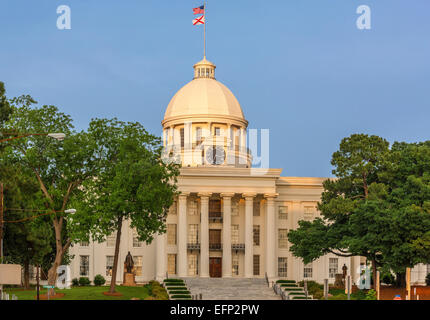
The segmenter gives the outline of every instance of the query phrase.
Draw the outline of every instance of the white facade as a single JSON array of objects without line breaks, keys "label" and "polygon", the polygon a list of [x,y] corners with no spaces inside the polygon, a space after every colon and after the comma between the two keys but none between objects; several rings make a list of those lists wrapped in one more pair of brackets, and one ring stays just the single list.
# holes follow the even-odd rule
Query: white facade
[{"label": "white facade", "polygon": [[[138,244],[127,221],[123,225],[117,280],[120,284],[123,280],[125,255],[130,251],[135,258],[137,282],[146,282],[154,279],[161,280],[168,277],[267,277],[270,281],[282,278],[300,281],[304,278],[322,283],[326,278],[333,284],[335,273],[342,273],[342,267],[346,265],[354,283],[358,280],[356,272],[362,261],[361,257],[345,258],[329,254],[306,266],[291,254],[286,236],[287,232],[298,227],[298,221],[304,219],[312,220],[318,216],[317,204],[320,200],[324,178],[309,178],[281,177],[282,169],[251,169],[252,156],[247,148],[246,134],[248,125],[239,103],[229,89],[215,79],[215,65],[205,59],[194,66],[194,80],[185,86],[174,96],[167,109],[163,122],[163,139],[165,147],[179,156],[182,164],[178,185],[181,194],[175,201],[167,218],[167,233],[156,237],[151,245]],[[70,251],[74,258],[71,264],[72,278],[87,276],[92,280],[98,273],[110,280],[109,272],[114,252],[113,239],[103,243],[74,244]],[[423,266],[412,276],[421,281],[427,274]]]}]

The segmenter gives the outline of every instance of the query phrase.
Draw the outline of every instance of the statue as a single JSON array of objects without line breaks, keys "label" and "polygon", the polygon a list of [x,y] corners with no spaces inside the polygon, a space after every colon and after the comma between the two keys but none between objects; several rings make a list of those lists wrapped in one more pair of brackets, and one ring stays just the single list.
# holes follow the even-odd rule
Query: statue
[{"label": "statue", "polygon": [[125,261],[125,265],[126,267],[127,273],[132,273],[132,270],[134,266],[134,263],[133,258],[130,252],[131,251],[129,251],[126,257]]},{"label": "statue", "polygon": [[343,275],[343,279],[346,279],[347,273],[348,268],[347,267],[345,263],[343,267],[342,266]]},{"label": "statue", "polygon": [[136,286],[135,278],[135,274],[131,271],[133,271],[134,263],[133,258],[130,252],[128,252],[124,264],[124,276],[123,285],[126,286]]}]

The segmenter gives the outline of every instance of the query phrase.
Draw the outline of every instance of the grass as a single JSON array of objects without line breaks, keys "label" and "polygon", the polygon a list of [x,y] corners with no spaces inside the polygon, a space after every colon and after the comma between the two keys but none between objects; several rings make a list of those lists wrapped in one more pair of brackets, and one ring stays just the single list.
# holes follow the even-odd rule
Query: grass
[{"label": "grass", "polygon": [[[65,293],[64,297],[55,300],[129,300],[132,298],[138,298],[142,300],[149,296],[149,290],[147,286],[141,287],[132,287],[116,286],[116,291],[122,294],[122,296],[118,297],[107,296],[102,293],[109,291],[109,286],[103,286],[97,287],[95,286],[90,286],[86,287],[73,287],[70,289],[56,289],[56,293]],[[27,290],[10,288],[5,290],[8,294],[15,294],[19,300],[35,300],[36,294],[35,288]],[[40,294],[46,294],[47,290],[41,287]]]}]

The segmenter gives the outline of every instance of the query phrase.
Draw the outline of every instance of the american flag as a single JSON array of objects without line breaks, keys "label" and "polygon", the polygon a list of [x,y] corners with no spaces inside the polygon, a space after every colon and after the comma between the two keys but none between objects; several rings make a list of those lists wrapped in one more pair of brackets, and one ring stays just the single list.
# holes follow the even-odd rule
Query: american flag
[{"label": "american flag", "polygon": [[196,14],[204,14],[205,12],[205,7],[203,4],[202,6],[195,8],[193,8],[193,13]]}]

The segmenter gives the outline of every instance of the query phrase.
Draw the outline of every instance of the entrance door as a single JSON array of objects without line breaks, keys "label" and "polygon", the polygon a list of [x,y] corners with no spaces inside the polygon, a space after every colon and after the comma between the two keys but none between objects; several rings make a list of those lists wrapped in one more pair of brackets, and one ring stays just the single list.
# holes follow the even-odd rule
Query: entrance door
[{"label": "entrance door", "polygon": [[210,258],[209,265],[209,267],[210,277],[215,278],[221,278],[222,276],[222,258]]}]

